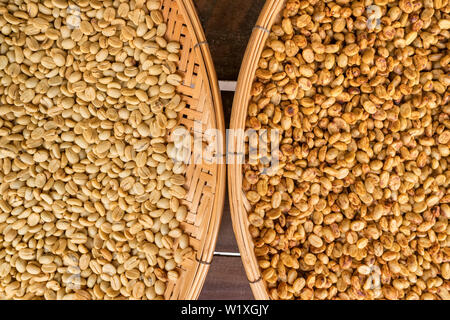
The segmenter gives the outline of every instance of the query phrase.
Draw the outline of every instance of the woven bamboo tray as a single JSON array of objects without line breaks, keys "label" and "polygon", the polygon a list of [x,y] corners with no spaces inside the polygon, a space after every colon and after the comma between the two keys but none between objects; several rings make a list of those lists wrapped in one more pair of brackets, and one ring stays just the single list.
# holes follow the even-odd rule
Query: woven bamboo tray
[{"label": "woven bamboo tray", "polygon": [[[177,89],[187,104],[186,108],[180,112],[180,122],[193,134],[195,120],[201,122],[203,132],[209,129],[217,129],[224,133],[224,120],[218,83],[210,53],[203,31],[194,6],[191,0],[163,0],[161,9],[168,26],[166,37],[169,40],[179,41],[182,46],[178,72],[184,75],[184,82]],[[186,222],[182,224],[183,229],[190,235],[190,244],[196,253],[192,258],[185,261],[181,268],[180,278],[175,282],[169,282],[165,294],[165,299],[197,299],[204,283],[213,255],[218,233],[224,201],[225,189],[225,164],[196,164],[192,161],[187,167],[186,178],[187,196],[183,202],[189,209]],[[224,150],[217,150],[218,154],[224,155]]]},{"label": "woven bamboo tray", "polygon": [[[240,157],[243,150],[243,145],[236,145],[236,141],[231,141],[229,147],[229,156],[232,162],[228,166],[228,171],[230,203],[233,226],[234,231],[248,279],[253,293],[256,299],[269,299],[269,295],[265,284],[261,277],[260,270],[254,252],[254,247],[252,238],[249,232],[248,211],[252,208],[246,198],[242,188],[242,181],[243,177],[242,166],[238,162],[238,157]],[[255,73],[257,69],[257,65],[273,24],[277,21],[286,1],[284,0],[267,0],[264,6],[251,36],[241,67],[234,99],[230,124],[230,129],[245,129],[245,122],[247,115],[247,111],[250,100],[250,90],[255,78]]]}]

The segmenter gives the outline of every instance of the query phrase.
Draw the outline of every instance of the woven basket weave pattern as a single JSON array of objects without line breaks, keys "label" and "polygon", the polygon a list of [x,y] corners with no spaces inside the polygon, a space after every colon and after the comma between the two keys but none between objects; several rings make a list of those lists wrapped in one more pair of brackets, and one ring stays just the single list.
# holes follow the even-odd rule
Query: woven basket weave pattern
[{"label": "woven basket weave pattern", "polygon": [[[178,66],[178,72],[183,75],[183,84],[176,88],[188,105],[180,113],[180,122],[193,134],[194,124],[201,124],[202,132],[208,129],[218,129],[224,133],[224,122],[220,97],[215,73],[207,44],[193,5],[191,0],[168,0],[162,2],[162,10],[167,26],[166,40],[177,41],[181,44],[180,60]],[[187,181],[185,186],[188,191],[187,195],[183,202],[189,209],[186,222],[182,223],[182,227],[190,236],[190,244],[195,251],[195,255],[183,263],[180,277],[176,282],[169,282],[165,295],[165,299],[197,299],[203,284],[212,258],[219,227],[224,198],[225,184],[225,165],[203,163],[198,165],[191,160],[186,172]],[[217,150],[221,155],[224,150]]]}]

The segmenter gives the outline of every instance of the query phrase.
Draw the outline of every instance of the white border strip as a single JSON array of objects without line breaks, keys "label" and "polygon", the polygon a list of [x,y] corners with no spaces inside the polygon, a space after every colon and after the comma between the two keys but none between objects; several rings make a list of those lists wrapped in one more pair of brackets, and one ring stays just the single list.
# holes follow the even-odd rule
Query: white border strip
[{"label": "white border strip", "polygon": [[228,252],[214,252],[214,255],[221,256],[227,256],[240,257],[240,253]]},{"label": "white border strip", "polygon": [[237,82],[235,81],[219,80],[219,87],[221,91],[234,92],[236,91],[236,84]]}]

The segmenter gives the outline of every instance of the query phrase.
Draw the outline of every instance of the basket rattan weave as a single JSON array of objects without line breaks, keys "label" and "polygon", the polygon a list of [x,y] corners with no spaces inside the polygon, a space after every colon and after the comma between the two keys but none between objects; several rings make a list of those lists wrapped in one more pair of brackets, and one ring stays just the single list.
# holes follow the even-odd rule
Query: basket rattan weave
[{"label": "basket rattan weave", "polygon": [[[180,41],[182,47],[178,71],[184,75],[184,83],[177,88],[178,92],[182,94],[188,106],[181,113],[181,123],[193,133],[195,120],[201,122],[203,132],[209,129],[217,129],[224,133],[224,120],[220,95],[217,79],[207,43],[194,6],[191,0],[163,0],[162,5],[162,11],[168,27],[166,36],[168,40]],[[186,176],[187,180],[186,187],[188,191],[184,204],[188,206],[189,210],[186,223],[183,223],[183,228],[190,236],[190,243],[195,252],[195,256],[185,261],[182,267],[180,278],[175,282],[170,282],[165,293],[165,299],[194,299],[198,298],[208,271],[213,255],[222,213],[225,191],[225,164],[194,164],[192,160],[187,169]],[[218,154],[224,154],[224,150],[217,150]]]},{"label": "basket rattan weave", "polygon": [[[249,232],[248,211],[251,207],[245,196],[242,187],[242,177],[243,179],[242,166],[238,162],[239,153],[233,151],[242,150],[242,146],[230,144],[229,148],[230,152],[230,156],[232,160],[228,167],[229,191],[231,212],[233,223],[233,227],[245,269],[251,288],[256,299],[269,299],[269,295],[265,284],[261,277],[260,270],[254,252],[254,247],[252,238]],[[231,116],[230,129],[244,129],[248,106],[251,97],[250,94],[251,87],[254,81],[257,68],[258,61],[265,46],[272,25],[276,22],[285,3],[285,0],[268,0],[263,9],[251,36],[242,64],[238,80]]]}]

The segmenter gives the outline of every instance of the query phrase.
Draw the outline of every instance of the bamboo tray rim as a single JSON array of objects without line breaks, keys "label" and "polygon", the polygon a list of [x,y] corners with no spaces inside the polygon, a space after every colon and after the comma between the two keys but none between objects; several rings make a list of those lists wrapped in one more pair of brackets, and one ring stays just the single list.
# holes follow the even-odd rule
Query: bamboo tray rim
[{"label": "bamboo tray rim", "polygon": [[[217,170],[215,183],[213,204],[206,230],[201,230],[205,237],[201,239],[204,244],[196,254],[194,264],[194,274],[189,275],[190,281],[185,283],[178,296],[170,296],[169,299],[180,299],[189,300],[198,299],[209,269],[212,260],[220,226],[225,197],[226,166],[221,162],[215,165]],[[211,93],[212,107],[214,112],[213,116],[217,129],[225,135],[225,124],[221,97],[214,65],[205,35],[192,0],[175,0],[179,11],[192,38],[192,50],[196,51],[197,57],[201,57],[200,68],[204,77],[205,85],[208,87],[206,91]],[[223,150],[217,150],[218,153],[225,154],[225,149],[223,146]],[[162,0],[163,6],[167,0]],[[175,282],[175,286],[180,285]]]},{"label": "bamboo tray rim", "polygon": [[[236,91],[233,103],[230,125],[230,129],[245,129],[245,122],[247,115],[247,111],[250,100],[250,90],[255,78],[255,74],[260,56],[264,48],[272,26],[278,17],[283,7],[286,0],[267,0],[261,12],[250,38],[241,67],[237,83]],[[266,300],[270,299],[266,285],[262,278],[260,270],[254,252],[254,247],[253,240],[248,230],[249,224],[247,216],[247,209],[249,205],[242,191],[242,165],[237,164],[237,155],[234,155],[235,159],[228,166],[228,177],[229,181],[228,188],[233,228],[241,255],[242,260],[252,292],[256,300]]]}]

